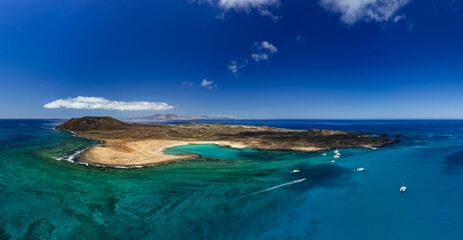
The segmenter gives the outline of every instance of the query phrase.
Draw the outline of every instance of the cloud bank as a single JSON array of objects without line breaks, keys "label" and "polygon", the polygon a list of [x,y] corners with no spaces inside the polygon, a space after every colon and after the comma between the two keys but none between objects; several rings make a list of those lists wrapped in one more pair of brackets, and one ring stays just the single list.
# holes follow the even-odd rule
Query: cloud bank
[{"label": "cloud bank", "polygon": [[[412,0],[318,0],[321,7],[325,8],[328,11],[340,14],[341,21],[347,25],[352,25],[361,21],[367,21],[386,22],[395,18],[397,11]],[[223,19],[225,16],[228,11],[244,12],[250,14],[256,13],[260,15],[269,17],[275,21],[281,18],[281,16],[275,15],[274,11],[280,8],[281,4],[280,0],[192,0],[198,2],[207,2],[212,6],[218,8],[223,12],[216,17]]]},{"label": "cloud bank", "polygon": [[329,11],[337,13],[341,15],[340,19],[344,23],[348,25],[352,25],[360,21],[367,21],[386,22],[394,18],[398,10],[407,4],[411,0],[321,0],[320,5]]},{"label": "cloud bank", "polygon": [[146,102],[142,101],[134,102],[129,102],[113,101],[100,97],[85,97],[80,96],[73,98],[59,99],[44,105],[44,108],[51,109],[63,108],[74,109],[95,109],[114,110],[127,111],[150,110],[165,110],[174,108],[166,103],[160,102]]}]

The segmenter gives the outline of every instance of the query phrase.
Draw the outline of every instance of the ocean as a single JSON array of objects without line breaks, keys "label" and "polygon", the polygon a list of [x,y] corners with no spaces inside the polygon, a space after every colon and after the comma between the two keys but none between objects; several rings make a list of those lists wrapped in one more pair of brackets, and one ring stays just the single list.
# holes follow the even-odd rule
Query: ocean
[{"label": "ocean", "polygon": [[[290,151],[262,151],[251,149],[231,149],[213,145],[192,145],[175,147],[165,150],[171,154],[194,153],[202,155],[196,159],[159,166],[124,169],[110,168],[74,163],[70,156],[98,143],[92,140],[76,137],[71,133],[54,130],[63,120],[16,120],[0,120],[0,239],[380,239],[463,239],[463,121],[453,120],[206,120],[200,122],[261,125],[299,129],[310,128],[377,133],[385,133],[388,137],[399,139],[398,143],[377,149],[340,149],[341,157],[335,160],[333,151],[311,153]],[[399,190],[403,182],[408,189],[402,194]],[[354,171],[363,166],[365,171]]]}]

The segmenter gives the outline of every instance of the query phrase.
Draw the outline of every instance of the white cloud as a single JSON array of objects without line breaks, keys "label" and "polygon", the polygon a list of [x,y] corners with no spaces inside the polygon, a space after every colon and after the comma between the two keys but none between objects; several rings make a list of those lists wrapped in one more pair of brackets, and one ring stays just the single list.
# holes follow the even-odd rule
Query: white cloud
[{"label": "white cloud", "polygon": [[409,31],[412,31],[414,28],[414,23],[413,22],[409,24]]},{"label": "white cloud", "polygon": [[218,4],[222,9],[227,10],[231,10],[229,9],[248,11],[253,8],[262,9],[268,7],[277,7],[281,6],[279,0],[218,0]]},{"label": "white cloud", "polygon": [[205,79],[203,79],[201,83],[201,86],[210,90],[217,89],[218,87],[218,85],[213,83],[215,82],[213,81],[208,81]]},{"label": "white cloud", "polygon": [[203,1],[199,0],[198,2],[208,2],[211,6],[215,6],[222,10],[221,14],[217,15],[217,18],[224,19],[226,12],[233,10],[239,12],[252,13],[254,12],[260,15],[269,17],[274,21],[279,19],[280,17],[275,15],[275,14],[269,10],[272,9],[279,8],[280,4],[280,0],[207,0]]},{"label": "white cloud", "polygon": [[251,47],[253,48],[255,52],[251,54],[252,59],[253,59],[257,62],[264,61],[268,61],[271,55],[272,55],[278,52],[278,49],[272,44],[266,41],[261,41],[263,42],[257,42]]},{"label": "white cloud", "polygon": [[273,21],[276,21],[280,19],[281,17],[282,16],[278,16],[273,13],[267,9],[261,9],[260,8],[259,13],[262,16],[266,16],[270,17]]},{"label": "white cloud", "polygon": [[303,36],[299,35],[296,36],[296,41],[300,43],[301,45],[305,45],[306,40]]},{"label": "white cloud", "polygon": [[188,81],[184,81],[183,80],[182,85],[188,87],[192,87],[193,86],[193,82]]},{"label": "white cloud", "polygon": [[78,109],[96,109],[115,110],[126,111],[149,110],[166,110],[174,107],[167,104],[168,103],[158,102],[146,102],[142,101],[134,102],[129,102],[113,101],[100,97],[85,97],[80,96],[73,98],[59,99],[44,105],[44,108],[51,109],[61,108]]},{"label": "white cloud", "polygon": [[341,21],[346,24],[349,25],[355,24],[356,22],[363,21],[369,21],[386,22],[393,18],[399,9],[407,4],[411,0],[320,0],[321,6],[330,11],[341,14]]},{"label": "white cloud", "polygon": [[[272,55],[276,54],[279,50],[275,46],[267,41],[263,41],[261,42],[256,42],[251,46],[252,52],[251,54],[250,52],[250,58],[257,62],[265,61],[269,61]],[[249,63],[248,58],[245,58],[244,61],[240,61],[234,60],[230,61],[230,63],[227,68],[234,74],[237,75],[240,70],[248,66]]]},{"label": "white cloud", "polygon": [[231,60],[227,68],[233,73],[236,75],[237,75],[239,71],[246,67],[247,67],[248,61],[249,60],[245,59],[244,62],[239,61],[235,60]]},{"label": "white cloud", "polygon": [[233,73],[235,73],[235,74],[239,72],[240,69],[236,60],[231,60],[230,63],[227,68]]},{"label": "white cloud", "polygon": [[266,41],[261,41],[263,42],[258,42],[254,43],[253,48],[257,48],[255,49],[262,51],[267,51],[272,54],[274,54],[278,52],[278,49],[272,44]]},{"label": "white cloud", "polygon": [[401,20],[405,19],[405,16],[403,15],[398,15],[393,18],[394,23],[397,23]]},{"label": "white cloud", "polygon": [[405,15],[398,15],[393,18],[393,22],[397,24],[400,22],[404,22],[402,23],[409,26],[408,27],[409,31],[412,31],[414,27],[414,23],[408,19],[407,18]]},{"label": "white cloud", "polygon": [[265,53],[259,52],[261,53],[255,53],[251,54],[251,57],[257,62],[263,61],[267,61],[269,58],[269,56]]}]

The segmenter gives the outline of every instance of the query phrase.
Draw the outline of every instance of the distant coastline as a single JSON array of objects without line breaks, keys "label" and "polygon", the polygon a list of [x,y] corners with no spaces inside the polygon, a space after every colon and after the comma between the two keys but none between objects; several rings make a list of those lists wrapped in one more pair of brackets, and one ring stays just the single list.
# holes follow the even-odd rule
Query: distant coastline
[{"label": "distant coastline", "polygon": [[167,113],[165,114],[155,114],[150,116],[140,117],[125,118],[120,120],[127,121],[132,121],[130,122],[137,121],[145,122],[148,121],[166,121],[187,120],[225,120],[236,119],[230,116],[208,116],[204,115],[190,116],[184,116]]}]

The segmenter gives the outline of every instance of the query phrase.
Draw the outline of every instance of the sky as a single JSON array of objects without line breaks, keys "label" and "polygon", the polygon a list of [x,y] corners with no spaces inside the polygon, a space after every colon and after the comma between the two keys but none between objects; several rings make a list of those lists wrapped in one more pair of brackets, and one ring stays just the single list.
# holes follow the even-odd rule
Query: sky
[{"label": "sky", "polygon": [[362,119],[463,119],[463,1],[453,0],[162,0],[137,1],[119,0],[106,1],[92,0],[28,0],[8,1],[0,1],[0,118],[65,118],[87,116],[133,117],[167,113],[182,115],[232,116],[240,118]]}]

